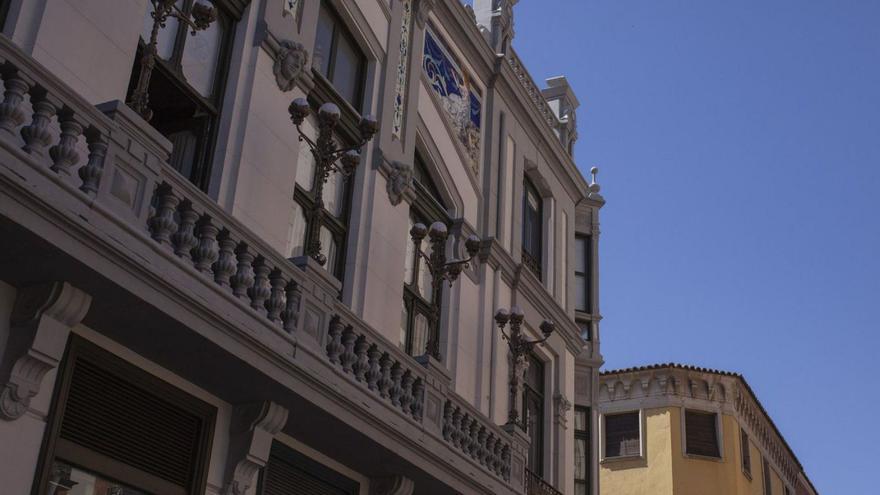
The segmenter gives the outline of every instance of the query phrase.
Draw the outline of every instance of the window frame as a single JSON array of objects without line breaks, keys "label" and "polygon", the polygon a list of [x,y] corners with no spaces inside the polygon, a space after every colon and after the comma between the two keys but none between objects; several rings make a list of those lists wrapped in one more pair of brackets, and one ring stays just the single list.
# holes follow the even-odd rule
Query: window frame
[{"label": "window frame", "polygon": [[[722,417],[720,411],[712,411],[694,408],[682,407],[680,411],[682,434],[682,452],[686,457],[698,459],[719,461],[723,459],[723,449],[721,425]],[[687,417],[688,413],[702,415],[711,415],[714,419],[715,444],[717,451],[717,455],[711,455],[699,453],[692,453],[688,451]]]},{"label": "window frame", "polygon": [[[153,72],[153,78],[159,73],[184,97],[196,107],[196,113],[186,120],[208,119],[206,123],[195,126],[181,126],[181,130],[189,128],[200,131],[196,139],[196,149],[191,172],[186,178],[203,191],[208,191],[213,171],[213,164],[223,107],[223,102],[228,80],[236,28],[241,17],[227,0],[213,0],[213,5],[217,14],[216,23],[225,23],[218,52],[211,97],[205,97],[187,81],[182,64],[183,57],[187,44],[193,37],[185,23],[178,22],[174,38],[171,56],[167,60],[157,55]],[[126,100],[130,97],[137,84],[137,77],[140,72],[140,62],[147,42],[140,33],[127,91]],[[189,13],[196,0],[183,0],[183,12]],[[173,162],[174,156],[173,151],[168,163],[183,175],[182,170]],[[149,3],[146,15],[150,15],[152,7]]]},{"label": "window frame", "polygon": [[592,238],[591,234],[576,233],[575,238],[575,243],[584,242],[584,262],[585,272],[580,272],[575,269],[573,270],[576,284],[579,278],[583,278],[585,282],[585,301],[581,301],[584,305],[582,310],[579,302],[575,302],[575,311],[586,314],[592,314]]},{"label": "window frame", "polygon": [[[428,162],[423,158],[424,155],[417,150],[414,156],[414,171],[412,184],[416,194],[410,208],[409,216],[417,222],[422,222],[427,226],[436,221],[440,221],[446,224],[447,228],[451,225],[451,221],[438,189],[431,178]],[[439,339],[439,328],[440,318],[433,322],[430,314],[431,308],[431,302],[422,295],[419,289],[419,275],[421,266],[425,261],[422,257],[414,253],[411,267],[413,279],[411,284],[404,280],[403,287],[403,302],[407,317],[403,330],[405,334],[403,345],[403,350],[410,355],[417,356],[425,354],[426,350],[421,351],[413,348],[414,325],[417,314],[421,313],[428,318],[429,326],[429,340],[432,334]],[[425,184],[417,179],[419,167],[428,180]],[[444,286],[440,285],[437,297],[442,300]],[[407,231],[407,243],[411,242]]]},{"label": "window frame", "polygon": [[[546,400],[546,380],[548,363],[542,360],[533,352],[525,356],[529,361],[529,369],[526,373],[526,377],[533,368],[541,368],[537,374],[538,380],[534,387],[527,379],[523,379],[521,400],[522,408],[522,417],[520,423],[520,427],[531,439],[526,467],[534,474],[540,477],[544,477],[545,444],[546,436],[545,421],[547,413]],[[529,399],[535,399],[534,403],[540,405],[540,413],[537,422],[529,422],[527,416],[527,407]],[[529,424],[535,424],[539,426],[537,435],[533,436],[528,427]],[[532,459],[532,453],[537,454],[537,459]]]},{"label": "window frame", "polygon": [[762,456],[762,489],[763,495],[772,495],[772,477],[771,468],[768,461],[766,457]]},{"label": "window frame", "polygon": [[577,487],[582,485],[586,487],[586,494],[589,495],[592,491],[592,444],[590,436],[591,424],[591,408],[586,406],[579,406],[575,405],[574,410],[575,417],[580,412],[584,413],[585,417],[584,425],[586,429],[580,430],[576,428],[576,420],[574,423],[574,434],[575,444],[579,441],[584,442],[585,448],[586,479],[581,479],[577,478],[577,474],[575,473],[574,483],[575,487],[575,493],[577,493]]},{"label": "window frame", "polygon": [[751,449],[750,451],[751,444],[750,437],[744,428],[740,427],[740,443],[741,465],[742,471],[749,481],[752,481],[751,454]]},{"label": "window frame", "polygon": [[[644,410],[640,409],[633,409],[631,410],[607,411],[601,414],[600,421],[600,463],[631,460],[638,459],[644,459],[645,455],[645,417]],[[636,414],[638,418],[639,454],[631,454],[612,456],[607,456],[607,447],[608,433],[606,425],[606,417],[611,416],[623,415],[626,414]]]},{"label": "window frame", "polygon": [[[333,23],[333,30],[331,34],[331,45],[329,54],[322,54],[322,56],[327,57],[326,62],[328,66],[326,75],[322,73],[321,68],[313,66],[313,71],[332,86],[341,99],[357,111],[361,111],[364,104],[368,63],[369,58],[355,37],[334,6],[329,2],[322,0],[319,4],[319,18],[322,10],[326,10]],[[337,53],[340,36],[345,38],[348,43],[357,50],[360,56],[358,66],[355,70],[357,83],[355,88],[354,101],[350,101],[340,94],[335,85],[334,77],[336,70]],[[316,44],[318,34],[316,30]]]},{"label": "window frame", "polygon": [[[217,412],[217,408],[89,341],[76,335],[71,335],[61,364],[59,368],[40,455],[38,460],[34,485],[38,493],[46,493],[53,463],[60,458],[67,464],[136,489],[171,495],[193,495],[206,492]],[[130,384],[153,394],[164,397],[200,420],[201,424],[196,458],[193,463],[195,468],[188,487],[181,487],[154,474],[145,472],[135,467],[67,439],[60,437],[64,413],[69,398],[73,372],[81,356],[87,358],[92,364],[121,378]]]},{"label": "window frame", "polygon": [[[544,199],[537,187],[535,186],[528,176],[524,176],[523,181],[522,208],[522,228],[521,251],[522,263],[530,269],[539,280],[543,281],[543,270],[544,224]],[[534,213],[536,225],[531,225],[532,219],[529,218],[529,213],[532,211],[529,205],[529,193],[532,193],[538,201],[538,208]],[[528,224],[532,226],[531,231],[535,237],[527,238]],[[537,252],[535,253],[531,252],[532,246]],[[528,246],[533,243],[537,245]]]}]

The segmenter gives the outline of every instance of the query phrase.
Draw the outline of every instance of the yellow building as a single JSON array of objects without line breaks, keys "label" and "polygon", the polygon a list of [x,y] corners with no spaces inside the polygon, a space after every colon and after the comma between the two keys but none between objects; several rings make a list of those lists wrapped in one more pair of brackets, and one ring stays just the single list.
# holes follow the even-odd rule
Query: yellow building
[{"label": "yellow building", "polygon": [[743,377],[739,374],[673,364],[665,364],[602,372],[599,381],[599,493],[611,495],[817,495],[796,457]]}]

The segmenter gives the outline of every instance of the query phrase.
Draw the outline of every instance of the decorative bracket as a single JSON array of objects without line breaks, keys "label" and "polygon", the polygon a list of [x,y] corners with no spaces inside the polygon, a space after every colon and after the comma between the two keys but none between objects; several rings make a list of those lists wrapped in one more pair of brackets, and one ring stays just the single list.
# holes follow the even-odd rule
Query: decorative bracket
[{"label": "decorative bracket", "polygon": [[273,73],[279,88],[283,93],[292,90],[298,79],[303,73],[304,69],[308,67],[309,53],[303,44],[288,40],[281,40],[278,45],[273,66]]},{"label": "decorative bracket", "polygon": [[284,428],[288,418],[288,410],[273,402],[265,401],[258,403],[235,406],[230,425],[230,433],[229,452],[227,464],[227,483],[223,495],[246,495],[258,471],[267,464],[274,436]]},{"label": "decorative bracket", "polygon": [[92,300],[91,296],[65,282],[54,282],[19,290],[10,320],[10,332],[5,350],[0,358],[0,383],[2,387],[0,394],[0,417],[7,420],[15,420],[22,416],[30,406],[30,400],[38,394],[43,378],[48,371],[57,367],[63,355],[71,328],[81,322],[88,310]]},{"label": "decorative bracket", "polygon": [[555,408],[555,420],[563,429],[567,428],[567,412],[572,409],[572,404],[562,392],[558,392],[553,396]]},{"label": "decorative bracket", "polygon": [[412,495],[414,491],[415,485],[413,481],[403,476],[398,475],[393,477],[374,479],[370,481],[370,495]]},{"label": "decorative bracket", "polygon": [[412,165],[398,161],[389,162],[383,159],[379,165],[379,169],[386,178],[386,190],[390,201],[393,206],[397,206],[405,199],[413,200],[415,193],[413,187],[413,169]]}]

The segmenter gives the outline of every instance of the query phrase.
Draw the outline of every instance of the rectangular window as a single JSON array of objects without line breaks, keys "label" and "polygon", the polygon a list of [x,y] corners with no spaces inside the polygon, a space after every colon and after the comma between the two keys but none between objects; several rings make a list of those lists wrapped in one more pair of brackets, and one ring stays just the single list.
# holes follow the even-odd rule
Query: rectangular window
[{"label": "rectangular window", "polygon": [[720,457],[717,430],[717,415],[714,413],[707,413],[698,411],[686,410],[685,415],[686,453],[692,455],[696,455],[712,457]]},{"label": "rectangular window", "polygon": [[744,472],[751,476],[750,446],[750,443],[748,435],[744,429],[741,429],[741,448],[742,464],[742,468]]},{"label": "rectangular window", "polygon": [[525,373],[523,391],[523,423],[531,440],[529,452],[528,469],[533,473],[539,476],[543,476],[544,420],[544,381],[545,377],[544,364],[536,355],[530,354],[527,359],[529,365]]},{"label": "rectangular window", "polygon": [[319,15],[313,62],[314,68],[329,81],[340,95],[357,110],[360,111],[365,76],[366,58],[355,42],[351,34],[338,17],[323,1]]},{"label": "rectangular window", "polygon": [[604,430],[605,444],[604,457],[608,458],[638,456],[641,455],[640,442],[640,416],[638,411],[633,412],[614,414],[604,416]]},{"label": "rectangular window", "polygon": [[592,244],[590,235],[577,235],[575,241],[575,259],[574,264],[575,286],[575,309],[582,312],[591,313],[590,273]]},{"label": "rectangular window", "polygon": [[204,493],[211,441],[216,411],[214,407],[205,403],[81,339],[73,338],[59,379],[59,391],[53,407],[51,426],[39,493],[66,493],[75,486],[73,493],[108,493],[182,495]]},{"label": "rectangular window", "polygon": [[526,178],[524,182],[522,232],[522,261],[540,280],[542,265],[542,239],[543,231],[542,218],[543,214],[542,207],[542,198],[533,184]]},{"label": "rectangular window", "polygon": [[256,493],[263,495],[357,495],[360,491],[358,483],[313,460],[283,444],[276,441],[272,443],[269,459],[260,476],[260,486]]},{"label": "rectangular window", "polygon": [[575,407],[574,417],[575,441],[575,495],[586,495],[590,494],[591,466],[590,417],[590,409],[582,407]]},{"label": "rectangular window", "polygon": [[766,458],[762,458],[762,469],[763,479],[764,495],[772,495],[772,480],[770,468],[769,464]]}]

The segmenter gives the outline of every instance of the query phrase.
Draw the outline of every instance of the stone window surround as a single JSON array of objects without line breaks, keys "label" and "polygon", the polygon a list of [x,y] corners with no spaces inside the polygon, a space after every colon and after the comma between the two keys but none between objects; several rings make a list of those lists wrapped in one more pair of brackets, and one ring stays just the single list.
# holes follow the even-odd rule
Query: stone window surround
[{"label": "stone window surround", "polygon": [[[724,448],[723,423],[723,415],[720,406],[710,408],[702,407],[694,407],[683,405],[679,409],[680,423],[681,453],[684,458],[717,462],[725,462],[728,460],[725,455]],[[686,411],[692,411],[700,413],[705,413],[714,414],[715,418],[715,424],[716,438],[719,455],[718,457],[687,453],[687,446],[686,416]]]}]

